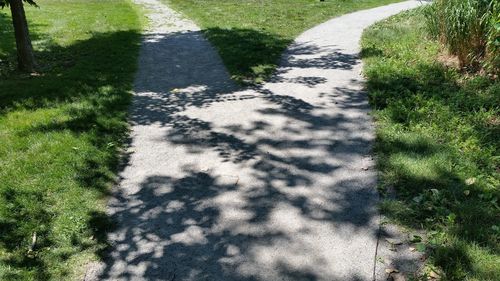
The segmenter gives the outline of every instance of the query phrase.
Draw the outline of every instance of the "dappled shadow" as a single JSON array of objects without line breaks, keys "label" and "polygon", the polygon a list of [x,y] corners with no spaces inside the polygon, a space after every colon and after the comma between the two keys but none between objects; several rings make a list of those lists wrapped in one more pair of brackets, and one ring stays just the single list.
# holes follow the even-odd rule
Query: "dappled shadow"
[{"label": "dappled shadow", "polygon": [[340,69],[351,70],[355,65],[359,64],[360,57],[356,54],[352,54],[344,51],[335,46],[325,46],[319,47],[313,44],[310,45],[306,44],[297,44],[297,43],[290,46],[284,54],[284,58],[281,64],[283,67],[302,68],[309,68]]},{"label": "dappled shadow", "polygon": [[[45,144],[36,136],[60,136],[57,134],[73,134],[89,142],[86,151],[76,148],[60,149],[59,155],[72,170],[67,178],[61,179],[65,174],[52,167],[46,168],[37,160],[22,168],[23,173],[27,169],[32,173],[46,173],[62,182],[47,181],[42,183],[40,174],[30,176],[31,183],[15,182],[11,179],[1,179],[7,186],[0,187],[0,202],[4,203],[0,220],[0,248],[8,254],[1,256],[2,266],[11,268],[1,276],[7,280],[25,280],[32,278],[39,280],[52,280],[56,262],[62,264],[89,249],[102,250],[106,245],[105,232],[110,226],[103,215],[95,211],[95,204],[80,206],[74,212],[79,214],[87,212],[92,219],[83,234],[77,226],[65,227],[64,239],[54,229],[60,226],[61,214],[51,207],[69,203],[64,200],[79,200],[78,195],[91,197],[96,192],[102,196],[108,193],[109,183],[113,181],[119,160],[118,151],[126,138],[127,128],[126,115],[137,57],[140,34],[136,31],[122,31],[111,33],[95,33],[92,38],[65,47],[50,43],[42,50],[35,53],[42,72],[37,76],[27,76],[8,69],[0,79],[0,116],[6,116],[17,110],[31,116],[41,112],[58,111],[52,120],[34,119],[7,132],[7,136],[19,139],[19,150],[26,140],[26,151],[35,145]],[[28,252],[34,232],[37,237],[32,253]],[[32,25],[33,38],[39,38],[36,25]],[[64,269],[57,276],[66,276],[69,272]],[[61,145],[59,139],[55,139],[52,145]]]},{"label": "dappled shadow", "polygon": [[8,36],[10,40],[0,40],[0,79],[8,72],[12,69],[14,64],[15,58],[11,58],[9,55],[14,52],[15,48],[15,41],[13,35],[13,31],[11,19],[6,13],[0,10],[0,25],[2,28],[1,33],[2,31],[2,37]]},{"label": "dappled shadow", "polygon": [[[499,194],[497,188],[492,186],[497,180],[498,167],[492,157],[498,153],[499,126],[485,121],[479,112],[497,112],[499,98],[498,83],[485,77],[471,77],[461,80],[454,72],[438,63],[418,61],[403,71],[388,63],[385,71],[369,76],[367,82],[371,104],[377,109],[385,127],[397,127],[397,134],[384,132],[378,136],[377,152],[381,171],[386,175],[386,184],[396,191],[384,206],[384,214],[404,225],[414,228],[424,228],[429,230],[430,252],[434,263],[442,268],[447,278],[451,280],[460,280],[470,273],[479,278],[489,279],[495,273],[475,269],[470,254],[476,246],[496,256],[499,252],[498,233],[492,230],[500,219],[495,201]],[[371,46],[362,53],[369,57],[379,57],[385,59],[384,52]],[[444,242],[438,234],[446,232],[454,240]],[[468,178],[472,178],[473,182],[466,183]],[[436,129],[421,130],[420,127]]]},{"label": "dappled shadow", "polygon": [[[18,269],[25,268],[36,268],[32,275],[39,280],[48,280],[49,276],[47,264],[42,259],[36,258],[36,250],[34,247],[30,253],[28,244],[22,249],[20,249],[20,241],[25,240],[26,233],[19,226],[19,222],[29,220],[36,223],[45,222],[44,227],[39,227],[36,234],[42,237],[46,237],[51,228],[52,222],[50,215],[44,208],[48,201],[45,194],[39,191],[27,191],[17,190],[13,188],[2,188],[0,191],[0,197],[2,201],[6,203],[6,207],[3,211],[0,220],[0,246],[2,250],[13,254],[9,257],[2,257],[1,262],[10,267]],[[2,274],[3,278],[11,280],[20,280],[21,278],[13,271]],[[38,242],[37,247],[46,247],[53,245],[54,241],[46,238]],[[32,202],[37,202],[40,204],[29,204]],[[29,211],[29,218],[25,215]]]},{"label": "dappled shadow", "polygon": [[[347,72],[359,67],[360,59],[333,46],[296,45],[282,58],[287,61],[268,82],[260,86],[241,88],[234,84],[201,33],[196,31],[165,34],[146,34],[140,61],[144,62],[138,72],[135,86],[136,92],[129,118],[133,126],[130,161],[121,174],[121,183],[110,203],[111,216],[120,226],[110,234],[111,247],[98,279],[200,280],[371,280],[378,230],[377,195],[375,191],[375,175],[369,154],[373,136],[367,103],[360,78],[356,76],[341,83],[323,75],[324,71]],[[216,30],[221,38],[233,37],[232,30]],[[367,262],[368,266],[344,266],[349,258],[356,264]]]},{"label": "dappled shadow", "polygon": [[[122,58],[121,53],[129,53],[131,48],[137,50],[138,46],[123,45],[119,49],[115,49],[111,52],[93,52],[97,49],[104,50],[109,49],[111,44],[136,42],[140,34],[134,31],[122,31],[108,34],[94,34],[92,38],[72,45],[68,47],[63,47],[56,45],[51,45],[44,50],[36,53],[39,64],[45,69],[39,76],[29,77],[13,73],[1,83],[1,91],[0,110],[16,108],[33,109],[75,101],[79,101],[83,98],[94,103],[102,103],[102,107],[119,106],[126,106],[129,99],[117,95],[114,93],[126,91],[131,88],[131,73],[127,67],[135,68],[134,58]],[[109,86],[110,93],[105,97],[96,95],[100,89]],[[96,114],[91,112],[80,113],[75,111],[75,115]],[[128,81],[120,83],[124,75],[129,77]],[[100,64],[94,64],[95,60],[99,60]],[[32,87],[21,87],[28,84]],[[80,122],[80,126],[84,126],[84,122]]]},{"label": "dappled shadow", "polygon": [[283,51],[293,41],[291,40],[269,32],[250,29],[238,28],[220,28],[214,27],[203,30],[204,35],[213,43],[230,72],[238,82],[242,82],[246,79],[250,80],[267,78],[271,75],[278,63]]},{"label": "dappled shadow", "polygon": [[[61,106],[62,110],[61,114],[67,118],[56,118],[51,122],[31,125],[28,129],[17,132],[19,136],[27,136],[37,132],[68,131],[77,134],[89,134],[93,145],[99,150],[106,152],[106,163],[102,162],[103,155],[89,155],[77,176],[82,185],[99,189],[106,193],[107,186],[113,177],[109,172],[109,168],[117,168],[119,157],[115,154],[121,143],[125,142],[127,130],[126,117],[127,108],[131,100],[129,92],[132,87],[133,73],[136,63],[135,56],[123,58],[121,54],[137,52],[139,47],[130,43],[139,41],[140,34],[135,31],[123,31],[114,33],[96,34],[90,39],[76,43],[68,47],[53,45],[41,52],[37,52],[40,64],[50,68],[39,76],[27,77],[14,74],[0,85],[1,98],[0,105],[1,113],[7,113],[12,109],[36,110]],[[104,50],[114,48],[108,52]],[[99,60],[99,64],[93,63]]]},{"label": "dappled shadow", "polygon": [[[14,55],[16,46],[15,41],[12,20],[9,14],[10,13],[9,9],[0,9],[0,33],[2,37],[2,40],[0,40],[0,80],[7,78],[9,74],[17,69],[17,57]],[[48,41],[49,39],[39,35],[41,34],[36,31],[44,27],[44,24],[30,22],[29,26],[30,28],[30,37],[32,41],[35,41],[43,39]]]},{"label": "dappled shadow", "polygon": [[[263,30],[260,31],[251,29],[237,28],[218,28],[214,27],[205,29],[202,32],[213,44],[236,81],[244,84],[248,81],[255,81],[262,82],[265,78],[267,82],[271,79],[285,79],[284,77],[274,74],[278,65],[281,67],[305,68],[323,68],[327,69],[336,68],[350,69],[353,65],[357,64],[358,56],[344,52],[338,49],[333,50],[328,46],[319,46],[312,44],[302,44],[294,45],[292,40],[280,36]],[[322,77],[306,76],[302,77],[295,77],[293,82],[301,83],[312,86],[325,82]],[[188,36],[188,40],[192,40],[194,36]],[[323,50],[327,51],[320,56],[318,56]],[[306,58],[311,55],[315,58]]]},{"label": "dappled shadow", "polygon": [[[271,186],[254,188],[243,198],[233,198],[234,202],[228,201],[225,209],[213,201],[218,198],[239,192],[240,186],[236,177],[224,176],[215,177],[203,172],[186,170],[184,177],[176,179],[164,176],[151,176],[144,181],[137,192],[133,194],[116,194],[110,205],[114,212],[111,216],[127,227],[114,232],[110,237],[114,248],[108,259],[122,262],[109,262],[109,268],[102,273],[101,278],[130,280],[137,276],[136,267],[140,270],[142,278],[150,280],[274,280],[279,277],[288,280],[322,280],[326,277],[335,278],[328,271],[331,262],[313,253],[305,241],[299,244],[297,240],[310,239],[317,235],[317,229],[308,228],[306,222],[292,227],[297,229],[293,234],[287,229],[281,229],[279,224],[269,225],[271,214],[288,202],[290,206],[282,209],[282,215],[293,221],[293,216],[287,217],[286,211],[300,210],[296,215],[316,221],[366,225],[366,220],[373,214],[365,213],[367,206],[361,206],[360,197],[354,194],[346,195],[358,198],[337,198],[341,209],[337,211],[329,211],[316,205],[312,205],[306,197],[290,198],[288,194],[275,190]],[[342,280],[367,280],[353,271],[348,276],[341,276]],[[270,254],[275,255],[271,262],[272,266],[266,266],[261,259]],[[293,259],[305,259],[306,264],[299,268],[293,265]],[[358,206],[350,206],[355,200]],[[242,208],[233,205],[243,203]],[[352,221],[353,215],[360,221]],[[253,253],[260,250],[264,253]],[[232,225],[228,230],[227,224]]]}]

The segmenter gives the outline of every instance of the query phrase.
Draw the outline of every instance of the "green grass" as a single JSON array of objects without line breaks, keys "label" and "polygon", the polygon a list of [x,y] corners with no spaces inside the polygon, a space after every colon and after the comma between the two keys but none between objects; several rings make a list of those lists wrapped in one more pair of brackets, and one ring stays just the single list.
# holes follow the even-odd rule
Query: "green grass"
[{"label": "green grass", "polygon": [[[33,41],[41,71],[39,76],[23,75],[15,71],[14,39],[8,9],[0,10],[0,267],[0,280],[69,280],[81,278],[85,263],[98,257],[99,252],[105,248],[104,230],[108,225],[103,212],[106,194],[115,176],[120,148],[126,139],[127,131],[126,114],[139,46],[142,20],[129,0],[70,0],[39,0],[40,9],[27,6],[27,16],[30,23]],[[28,251],[34,232],[38,237],[32,252]]]},{"label": "green grass", "polygon": [[440,54],[440,45],[427,34],[422,9],[407,12],[377,24],[365,31],[362,44],[369,95],[377,125],[377,140],[376,149],[382,189],[395,191],[395,199],[386,199],[382,206],[385,214],[393,220],[409,228],[426,230],[428,235],[426,242],[430,266],[442,271],[443,280],[500,280],[500,209],[498,200],[500,183],[500,82],[483,77],[463,74],[454,69],[444,67],[437,58]]},{"label": "green grass", "polygon": [[282,53],[295,37],[304,31],[333,17],[350,12],[396,2],[399,0],[327,0],[323,2],[316,0],[221,0],[217,1],[209,0],[164,0],[176,9],[195,21],[203,30],[207,38],[217,49],[233,79],[241,83],[250,83],[261,82],[272,74]]}]

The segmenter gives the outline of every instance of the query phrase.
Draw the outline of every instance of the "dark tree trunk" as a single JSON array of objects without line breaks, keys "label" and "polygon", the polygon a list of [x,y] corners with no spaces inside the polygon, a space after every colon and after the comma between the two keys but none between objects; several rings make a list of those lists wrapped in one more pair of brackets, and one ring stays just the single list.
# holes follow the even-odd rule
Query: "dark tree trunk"
[{"label": "dark tree trunk", "polygon": [[28,26],[23,5],[22,0],[10,0],[9,2],[12,15],[13,23],[15,34],[16,41],[18,62],[18,66],[21,71],[30,72],[34,72],[36,67],[31,41],[30,39]]}]

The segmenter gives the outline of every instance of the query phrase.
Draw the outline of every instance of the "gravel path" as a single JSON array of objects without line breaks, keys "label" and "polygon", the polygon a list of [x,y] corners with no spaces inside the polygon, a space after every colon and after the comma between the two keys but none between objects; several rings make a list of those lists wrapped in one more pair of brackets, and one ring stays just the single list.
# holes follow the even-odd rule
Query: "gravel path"
[{"label": "gravel path", "polygon": [[[134,0],[148,9],[151,27],[144,37],[135,86],[135,96],[131,111],[132,139],[128,164],[121,174],[121,182],[109,204],[109,214],[119,222],[119,228],[109,235],[113,248],[106,263],[95,265],[87,272],[86,280],[332,280],[372,280],[377,276],[382,278],[384,269],[391,261],[385,243],[380,243],[379,252],[386,265],[375,263],[380,219],[377,211],[376,174],[370,154],[374,134],[362,78],[358,44],[363,29],[381,19],[418,5],[419,1],[409,1],[354,13],[333,19],[302,34],[286,52],[276,75],[267,83],[255,89],[241,89],[233,84],[219,57],[195,25],[156,0]],[[412,255],[407,253],[397,257],[400,261],[412,259]]]}]

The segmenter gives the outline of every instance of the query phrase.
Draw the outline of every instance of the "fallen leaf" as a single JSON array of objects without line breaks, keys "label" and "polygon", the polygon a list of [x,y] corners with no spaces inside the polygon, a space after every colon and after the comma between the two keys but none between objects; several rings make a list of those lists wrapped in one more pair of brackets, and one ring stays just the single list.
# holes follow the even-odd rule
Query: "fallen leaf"
[{"label": "fallen leaf", "polygon": [[34,249],[36,245],[37,241],[37,232],[34,232],[32,235],[32,242],[29,248],[28,252],[33,252]]},{"label": "fallen leaf", "polygon": [[472,177],[473,178],[469,178],[465,180],[466,185],[471,185],[475,183],[476,182],[476,178]]},{"label": "fallen leaf", "polygon": [[381,257],[379,256],[378,255],[376,261],[377,259],[377,262],[384,264],[387,262]]},{"label": "fallen leaf", "polygon": [[414,197],[413,200],[414,202],[419,203],[423,200],[423,196],[421,195]]},{"label": "fallen leaf", "polygon": [[389,238],[385,238],[385,240],[389,243],[393,245],[400,245],[404,243],[400,240]]},{"label": "fallen leaf", "polygon": [[426,260],[427,259],[427,255],[425,254],[420,257],[420,261],[422,261],[422,262]]},{"label": "fallen leaf", "polygon": [[432,279],[437,279],[441,276],[439,274],[432,270],[432,271],[429,272],[429,277],[434,278]]},{"label": "fallen leaf", "polygon": [[398,270],[394,268],[388,268],[384,270],[386,271],[385,272],[389,274],[394,273],[399,273],[399,270]]},{"label": "fallen leaf", "polygon": [[391,273],[387,279],[389,281],[406,281],[406,279],[404,275],[400,273]]},{"label": "fallen leaf", "polygon": [[412,240],[411,238],[411,242],[415,243],[416,242],[420,242],[422,241],[422,237],[418,235],[413,235]]}]

